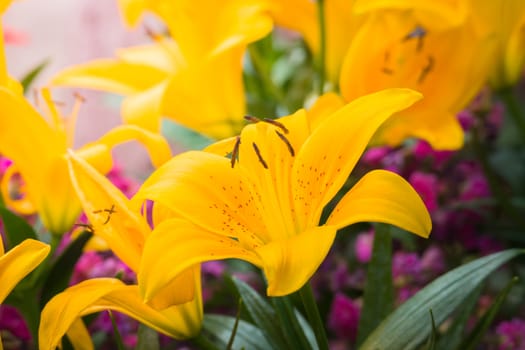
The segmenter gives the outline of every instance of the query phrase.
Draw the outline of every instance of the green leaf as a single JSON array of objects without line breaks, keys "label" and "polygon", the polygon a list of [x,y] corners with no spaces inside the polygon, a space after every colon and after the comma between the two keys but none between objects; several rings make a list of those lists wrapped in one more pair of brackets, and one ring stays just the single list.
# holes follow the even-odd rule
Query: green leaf
[{"label": "green leaf", "polygon": [[92,235],[90,232],[84,231],[68,246],[52,265],[42,288],[42,292],[40,302],[42,309],[48,301],[55,295],[64,290],[68,285],[76,263],[83,252],[84,247]]},{"label": "green leaf", "polygon": [[282,327],[287,343],[291,345],[287,348],[298,349],[317,349],[316,343],[313,344],[309,343],[304,331],[296,316],[295,310],[292,305],[289,297],[274,297],[272,300],[276,310],[279,321],[279,326]]},{"label": "green leaf", "polygon": [[[233,344],[233,349],[241,349],[268,350],[275,349],[268,341],[265,335],[259,328],[245,321],[240,320],[238,326],[235,338]],[[203,331],[212,335],[215,339],[214,343],[219,348],[223,349],[226,347],[231,335],[233,327],[235,323],[235,318],[228,316],[208,314],[204,315],[203,327]]]},{"label": "green leaf", "polygon": [[514,285],[518,282],[518,277],[513,277],[506,286],[500,293],[496,299],[491,306],[477,323],[473,330],[467,338],[457,349],[476,349],[484,334],[492,322],[495,316]]},{"label": "green leaf", "polygon": [[0,215],[2,219],[4,225],[6,236],[7,242],[6,246],[11,248],[19,244],[26,239],[38,239],[36,234],[32,227],[29,225],[25,219],[14,214],[5,207],[0,206]]},{"label": "green leaf", "polygon": [[437,332],[435,321],[432,310],[429,310],[430,318],[431,319],[432,331],[429,339],[426,346],[425,345],[425,350],[435,350],[436,346]]},{"label": "green leaf", "polygon": [[468,321],[474,309],[477,304],[479,297],[481,293],[481,288],[479,287],[472,292],[468,295],[458,313],[458,314],[453,323],[446,333],[441,336],[437,343],[437,350],[446,350],[455,349],[460,343],[462,339],[464,331],[466,327]]},{"label": "green leaf", "polygon": [[110,317],[113,330],[114,334],[114,338],[117,345],[117,349],[120,350],[124,350],[125,348],[123,344],[122,338],[116,322],[111,311],[108,310],[109,316]]},{"label": "green leaf", "polygon": [[21,82],[24,91],[28,91],[28,90],[33,82],[44,69],[49,65],[50,61],[51,60],[47,59],[45,60],[30,71],[22,78]]},{"label": "green leaf", "polygon": [[428,310],[432,309],[435,317],[436,325],[440,325],[447,317],[463,303],[465,299],[490,273],[509,260],[525,252],[518,249],[511,249],[481,258],[459,267],[438,278],[420,291],[389,315],[368,337],[360,349],[364,350],[371,349],[376,350],[387,349],[391,350],[400,349],[412,349],[419,345],[431,333],[431,326],[428,321]]},{"label": "green leaf", "polygon": [[276,347],[280,349],[287,349],[285,338],[276,313],[271,305],[253,289],[249,285],[234,277],[233,276],[232,280],[239,294],[248,313],[255,324]]},{"label": "green leaf", "polygon": [[366,338],[392,310],[394,302],[394,291],[392,279],[392,241],[388,225],[384,224],[376,224],[375,229],[372,257],[368,267],[364,296],[363,307],[359,323],[357,344],[361,344]]},{"label": "green leaf", "polygon": [[136,344],[135,350],[159,350],[160,348],[158,333],[154,330],[148,327],[143,324],[139,324],[138,333],[137,346]]}]

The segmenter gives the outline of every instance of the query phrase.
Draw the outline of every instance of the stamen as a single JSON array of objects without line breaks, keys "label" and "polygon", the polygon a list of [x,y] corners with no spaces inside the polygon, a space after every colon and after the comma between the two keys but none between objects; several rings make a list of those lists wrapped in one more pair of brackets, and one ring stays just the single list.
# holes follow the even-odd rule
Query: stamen
[{"label": "stamen", "polygon": [[90,224],[79,223],[75,223],[74,226],[79,227],[81,227],[85,229],[85,231],[90,232],[88,233],[94,234],[95,232],[95,231],[92,225]]},{"label": "stamen", "polygon": [[246,120],[253,123],[264,122],[273,125],[282,129],[285,134],[289,134],[289,130],[285,127],[285,125],[273,119],[267,118],[261,118],[263,119],[254,116],[246,115],[244,117],[245,121]]},{"label": "stamen", "polygon": [[428,74],[431,72],[434,66],[435,61],[433,57],[431,56],[429,56],[427,61],[427,65],[423,68],[419,76],[417,83],[419,84],[423,83],[423,82]]},{"label": "stamen", "polygon": [[108,214],[105,221],[104,220],[103,225],[107,224],[110,221],[111,217],[112,214],[116,213],[115,206],[114,204],[113,204],[110,209],[102,209],[93,211],[94,214],[96,214],[100,213],[105,212]]},{"label": "stamen", "polygon": [[402,41],[404,42],[413,39],[417,39],[417,45],[416,49],[418,53],[422,50],[424,41],[424,37],[426,36],[427,32],[424,28],[418,25],[417,25],[414,30],[409,33],[404,37]]},{"label": "stamen", "polygon": [[273,119],[265,118],[262,121],[273,125],[282,129],[285,134],[288,134],[289,132],[289,130],[281,123]]},{"label": "stamen", "polygon": [[275,130],[276,133],[279,137],[286,145],[292,157],[296,156],[295,155],[295,152],[291,144],[287,138],[281,133],[279,131]]},{"label": "stamen", "polygon": [[231,154],[231,168],[233,168],[237,160],[238,162],[238,153],[241,141],[239,136],[236,137],[236,143],[235,141],[234,147]]},{"label": "stamen", "polygon": [[383,67],[382,70],[382,72],[388,75],[393,75],[394,73],[394,71],[386,67]]},{"label": "stamen", "polygon": [[152,40],[157,41],[161,38],[161,35],[157,32],[147,25],[144,25],[145,31],[147,36],[149,36]]},{"label": "stamen", "polygon": [[263,159],[259,149],[257,145],[253,142],[252,145],[257,156],[260,162],[266,170],[267,168],[268,170],[268,166],[264,159]]}]

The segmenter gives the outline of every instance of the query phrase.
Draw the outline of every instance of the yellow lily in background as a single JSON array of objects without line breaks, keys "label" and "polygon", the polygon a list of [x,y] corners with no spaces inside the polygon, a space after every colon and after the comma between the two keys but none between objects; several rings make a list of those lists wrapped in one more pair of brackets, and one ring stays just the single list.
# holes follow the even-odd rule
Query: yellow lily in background
[{"label": "yellow lily in background", "polygon": [[477,31],[471,19],[461,25],[441,30],[435,29],[422,23],[414,11],[379,11],[369,15],[354,38],[345,58],[340,78],[340,88],[342,96],[348,101],[360,96],[383,89],[393,87],[405,87],[420,91],[424,96],[424,100],[416,105],[399,113],[384,124],[377,134],[374,142],[397,145],[408,137],[418,137],[426,140],[437,150],[453,150],[461,148],[463,144],[463,131],[455,115],[464,108],[479,91],[485,81],[490,62],[491,44],[490,39]]},{"label": "yellow lily in background", "polygon": [[523,74],[525,63],[525,2],[521,0],[502,0],[498,1],[484,0],[476,0],[472,2],[472,10],[480,28],[489,32],[489,34],[494,36],[496,49],[493,55],[494,61],[492,62],[490,74],[490,82],[493,87],[497,89],[507,87],[515,84]]},{"label": "yellow lily in background", "polygon": [[[354,37],[362,24],[364,15],[372,12],[386,9],[403,11],[413,10],[421,22],[434,27],[446,27],[459,24],[465,19],[468,7],[465,0],[458,0],[445,2],[440,0],[423,1],[405,0],[396,1],[388,0],[324,0],[325,9],[326,53],[325,69],[332,84],[337,87],[339,80],[339,76],[345,55]],[[316,56],[320,54],[320,34],[318,14],[318,6],[315,1],[307,0],[299,0],[285,1],[273,0],[272,5],[272,14],[277,25],[299,32],[304,38],[308,46]]]},{"label": "yellow lily in background", "polygon": [[[22,279],[38,266],[50,252],[50,246],[42,242],[30,239],[24,240],[23,242],[9,250],[8,252],[4,252],[4,247],[0,236],[0,302],[1,304],[18,283]],[[0,338],[0,350],[2,349],[2,341]]]},{"label": "yellow lily in background", "polygon": [[301,110],[290,116],[273,121],[261,122],[246,126],[238,139],[220,144],[218,149],[230,144],[231,159],[204,151],[192,151],[178,155],[154,172],[145,182],[133,199],[139,207],[144,200],[152,200],[157,205],[188,221],[184,224],[166,221],[161,225],[170,227],[161,231],[153,232],[146,242],[139,272],[139,285],[145,288],[144,295],[153,297],[187,268],[204,261],[232,258],[242,259],[259,267],[264,271],[268,285],[267,294],[271,296],[282,296],[296,291],[306,283],[327,255],[337,230],[356,222],[371,221],[390,223],[427,238],[431,228],[430,217],[421,199],[409,184],[395,173],[379,170],[368,173],[342,198],[324,225],[319,225],[322,210],[342,187],[375,131],[391,114],[408,107],[422,97],[419,93],[406,89],[391,89],[362,97],[339,109],[335,108],[333,95],[322,98],[309,113]]},{"label": "yellow lily in background", "polygon": [[235,0],[198,2],[186,0],[160,1],[121,1],[125,18],[133,25],[145,10],[155,12],[169,28],[171,38],[152,33],[155,44],[118,50],[116,59],[99,60],[65,69],[51,80],[53,85],[93,88],[126,96],[122,105],[122,115],[125,122],[135,124],[154,131],[159,131],[161,118],[165,116],[185,126],[214,138],[222,138],[236,134],[242,128],[245,111],[245,99],[242,78],[242,57],[247,45],[267,35],[272,30],[272,23],[264,1],[241,1]]},{"label": "yellow lily in background", "polygon": [[[45,227],[55,234],[60,234],[70,229],[80,213],[81,207],[72,187],[64,157],[67,152],[67,148],[72,147],[77,106],[69,118],[63,119],[52,101],[48,90],[43,90],[43,95],[48,111],[49,119],[45,119],[34,109],[24,97],[5,88],[0,88],[0,153],[14,161],[2,179],[2,190],[6,204],[14,210],[22,214],[38,213]],[[102,172],[107,173],[112,167],[111,149],[117,144],[131,140],[137,140],[147,148],[154,165],[158,166],[171,157],[171,153],[168,143],[161,136],[134,126],[119,126],[110,131],[95,142],[86,145],[78,150],[78,154],[85,158]],[[16,174],[21,174],[24,184],[22,188],[23,198],[11,198],[9,187],[11,180]]]},{"label": "yellow lily in background", "polygon": [[[105,310],[113,310],[121,312],[162,333],[178,339],[191,338],[199,333],[203,317],[200,275],[200,264],[191,267],[156,297],[145,303],[137,285],[126,285],[116,278],[100,278],[88,280],[71,287],[51,299],[42,312],[39,334],[40,349],[55,349],[64,334],[77,324],[80,317],[88,314]],[[88,218],[94,235],[102,238],[116,255],[134,271],[138,271],[145,241],[152,232],[146,220],[139,212],[132,211],[127,197],[106,178],[84,160],[71,152],[67,159],[72,182]]]},{"label": "yellow lily in background", "polygon": [[[7,70],[5,53],[4,46],[4,40],[3,25],[0,19],[0,86],[5,87],[12,91],[16,93],[22,94],[23,89],[20,83],[15,79],[9,76]],[[3,15],[13,0],[2,0],[0,3],[0,16],[4,16]]]}]

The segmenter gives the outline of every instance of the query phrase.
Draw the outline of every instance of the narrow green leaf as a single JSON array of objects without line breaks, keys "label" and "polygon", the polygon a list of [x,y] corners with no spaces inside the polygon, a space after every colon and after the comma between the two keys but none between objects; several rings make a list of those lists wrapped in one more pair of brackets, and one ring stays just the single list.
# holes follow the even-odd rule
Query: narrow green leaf
[{"label": "narrow green leaf", "polygon": [[44,69],[49,65],[50,61],[51,60],[47,59],[45,60],[30,71],[22,78],[21,83],[23,87],[24,91],[28,91],[28,90],[33,82]]},{"label": "narrow green leaf", "polygon": [[514,276],[509,282],[504,289],[500,292],[498,296],[491,306],[477,323],[476,325],[470,334],[465,340],[457,349],[476,349],[483,336],[490,325],[513,286],[518,282],[518,278]]},{"label": "narrow green leaf", "polygon": [[40,302],[42,309],[48,301],[55,295],[64,290],[68,285],[76,263],[82,254],[84,246],[92,236],[91,232],[84,231],[68,246],[52,265],[42,288],[42,292]]},{"label": "narrow green leaf", "polygon": [[238,309],[231,335],[230,334],[230,338],[226,347],[227,350],[231,350],[233,345],[234,340],[235,338],[239,323],[242,309],[242,298],[239,298],[238,305]]},{"label": "narrow green leaf", "polygon": [[425,347],[426,350],[435,350],[436,344],[437,335],[437,331],[435,321],[432,310],[431,308],[429,311],[431,322],[432,327],[432,331],[429,339],[426,346]]},{"label": "narrow green leaf", "polygon": [[440,325],[490,273],[509,260],[525,252],[518,249],[512,249],[490,255],[473,261],[457,268],[440,277],[420,291],[397,309],[375,329],[365,341],[360,349],[365,350],[371,349],[376,350],[387,349],[391,350],[402,349],[412,349],[419,345],[431,333],[431,327],[428,321],[428,310],[432,309],[434,313],[436,324]]},{"label": "narrow green leaf", "polygon": [[137,337],[138,337],[137,342],[137,346],[136,344],[135,350],[159,350],[160,348],[158,333],[154,330],[142,324],[139,324],[138,332]]},{"label": "narrow green leaf", "polygon": [[255,324],[278,349],[285,349],[287,345],[282,329],[279,325],[279,320],[271,304],[270,304],[251,287],[237,278],[233,277],[232,280],[238,292],[249,315]]},{"label": "narrow green leaf", "polygon": [[357,344],[361,344],[366,338],[392,310],[394,302],[394,291],[392,277],[392,241],[390,233],[390,227],[385,224],[376,224],[375,229],[372,257],[368,267],[364,296],[363,308],[359,322]]},{"label": "narrow green leaf", "polygon": [[2,219],[4,226],[6,235],[7,243],[6,245],[9,249],[19,244],[26,239],[38,239],[36,234],[32,227],[28,224],[26,220],[13,213],[4,207],[0,206],[0,215]]},{"label": "narrow green leaf", "polygon": [[[240,320],[238,326],[235,338],[233,344],[233,349],[270,350],[275,348],[269,343],[267,338],[261,330],[255,326],[245,321]],[[215,339],[215,345],[219,348],[225,348],[230,338],[235,321],[235,318],[228,316],[208,314],[204,315],[203,327],[203,331],[212,335]]]},{"label": "narrow green leaf", "polygon": [[276,297],[271,299],[275,307],[279,321],[279,326],[282,327],[287,343],[292,345],[288,348],[299,349],[316,349],[316,347],[309,343],[303,330],[296,316],[295,311],[289,298],[290,297]]},{"label": "narrow green leaf", "polygon": [[114,338],[117,345],[117,349],[120,350],[125,350],[125,348],[123,344],[122,338],[112,312],[108,310],[109,311],[107,311],[111,320],[113,330],[114,334]]},{"label": "narrow green leaf", "polygon": [[469,294],[460,308],[458,313],[453,323],[450,327],[438,340],[436,349],[440,350],[446,350],[455,349],[460,344],[468,321],[473,311],[477,304],[482,289],[479,287]]}]

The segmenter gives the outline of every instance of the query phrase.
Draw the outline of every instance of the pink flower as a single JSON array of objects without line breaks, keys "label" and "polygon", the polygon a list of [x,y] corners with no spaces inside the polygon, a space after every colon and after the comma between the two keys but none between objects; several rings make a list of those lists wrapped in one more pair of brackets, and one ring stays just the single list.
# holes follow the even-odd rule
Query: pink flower
[{"label": "pink flower", "polygon": [[506,321],[499,324],[496,329],[496,333],[499,337],[499,345],[498,350],[525,350],[525,320],[515,318],[510,321]]},{"label": "pink flower", "polygon": [[341,293],[337,293],[334,298],[331,306],[328,318],[329,318],[328,323],[329,328],[339,337],[348,339],[352,341],[356,339],[360,313],[360,307],[351,299]]},{"label": "pink flower", "polygon": [[355,250],[356,259],[361,263],[367,263],[370,261],[372,254],[373,241],[374,235],[373,230],[368,232],[362,233],[357,236],[355,243],[354,252]]},{"label": "pink flower", "polygon": [[438,207],[438,179],[436,175],[416,171],[411,174],[409,178],[409,183],[413,186],[416,191],[421,197],[426,206],[430,213],[434,212]]}]

